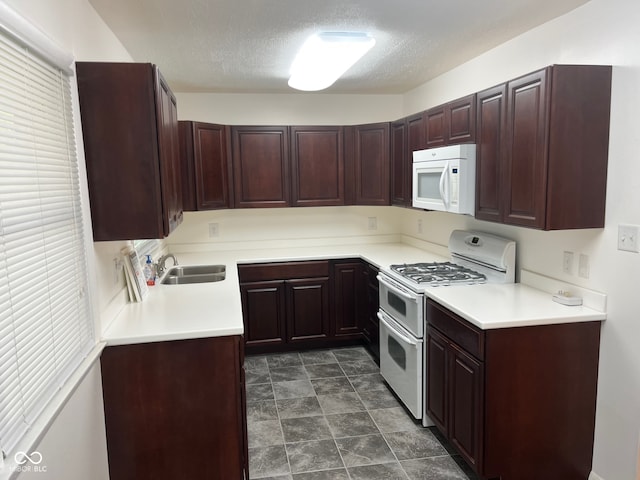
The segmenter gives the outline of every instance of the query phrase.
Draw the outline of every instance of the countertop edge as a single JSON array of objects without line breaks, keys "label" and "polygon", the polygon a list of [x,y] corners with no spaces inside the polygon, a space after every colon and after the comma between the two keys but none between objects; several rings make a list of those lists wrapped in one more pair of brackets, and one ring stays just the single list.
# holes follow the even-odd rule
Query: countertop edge
[{"label": "countertop edge", "polygon": [[175,341],[202,338],[243,335],[244,333],[243,328],[224,328],[221,329],[197,331],[173,332],[145,335],[125,337],[115,337],[103,339],[107,346],[113,346],[133,344],[150,343],[169,341]]}]

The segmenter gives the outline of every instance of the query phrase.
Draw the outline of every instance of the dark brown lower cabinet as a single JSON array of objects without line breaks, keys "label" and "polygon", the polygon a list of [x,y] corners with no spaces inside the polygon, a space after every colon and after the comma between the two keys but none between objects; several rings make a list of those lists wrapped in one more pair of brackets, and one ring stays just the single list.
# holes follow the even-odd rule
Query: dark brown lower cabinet
[{"label": "dark brown lower cabinet", "polygon": [[363,323],[362,331],[365,343],[369,350],[374,356],[379,364],[380,355],[379,332],[379,321],[377,316],[379,308],[379,286],[377,278],[378,269],[367,262],[363,262],[363,281],[365,292],[365,305],[362,319]]},{"label": "dark brown lower cabinet", "polygon": [[[359,259],[331,260],[269,263],[240,265],[238,269],[242,302],[246,347],[250,353],[262,353],[350,345],[364,343],[378,356],[377,295],[377,270]],[[366,327],[368,333],[363,338],[363,331]],[[372,318],[375,318],[375,328],[372,328]],[[370,272],[368,277],[363,272]]]},{"label": "dark brown lower cabinet", "polygon": [[334,318],[332,335],[336,337],[351,337],[357,339],[361,338],[362,327],[361,323],[362,311],[364,304],[362,274],[362,270],[363,266],[361,261],[355,260],[356,261],[336,262],[333,266],[333,314]]},{"label": "dark brown lower cabinet", "polygon": [[287,316],[287,343],[292,344],[312,340],[325,339],[330,335],[329,314],[329,276],[304,279],[293,279],[285,281],[286,288]]},{"label": "dark brown lower cabinet", "polygon": [[425,398],[428,415],[481,478],[491,480],[586,480],[590,474],[593,449],[600,329],[600,322],[590,322],[480,330],[435,302],[427,300],[427,391]]},{"label": "dark brown lower cabinet", "polygon": [[103,353],[101,363],[110,480],[136,480],[189,479],[196,478],[241,480],[248,477],[248,468],[243,356],[243,340],[241,335],[106,347]]},{"label": "dark brown lower cabinet", "polygon": [[245,333],[246,347],[251,353],[286,351],[309,345],[312,349],[323,344],[330,336],[329,281],[329,261],[287,262],[243,265],[238,266]]},{"label": "dark brown lower cabinet", "polygon": [[240,284],[245,332],[245,340],[247,348],[254,346],[262,346],[283,345],[286,341],[286,315],[285,282],[281,280],[271,280],[269,281],[245,282]]},{"label": "dark brown lower cabinet", "polygon": [[483,364],[466,353],[461,348],[431,327],[427,332],[428,377],[427,411],[433,421],[459,451],[468,463],[478,471],[480,470],[481,450],[482,408]]}]

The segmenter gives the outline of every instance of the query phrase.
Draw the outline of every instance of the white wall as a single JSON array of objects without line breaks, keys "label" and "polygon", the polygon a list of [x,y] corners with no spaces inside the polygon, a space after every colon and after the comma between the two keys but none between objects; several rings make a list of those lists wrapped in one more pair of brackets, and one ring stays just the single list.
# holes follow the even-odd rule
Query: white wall
[{"label": "white wall", "polygon": [[184,93],[176,92],[179,119],[236,125],[349,125],[390,121],[403,117],[401,95],[342,95],[320,94],[281,94],[275,95],[255,94],[251,95],[229,94]]},{"label": "white wall", "polygon": [[109,480],[106,450],[106,438],[104,434],[104,417],[100,365],[96,363],[91,369],[36,448],[42,455],[42,466],[46,466],[46,473],[38,472],[25,472],[20,475],[20,480],[40,480],[46,479],[59,480]]},{"label": "white wall", "polygon": [[[97,363],[83,380],[54,421],[36,448],[43,456],[43,465],[47,465],[47,473],[22,474],[20,478],[83,480],[90,478],[96,480],[109,479],[107,460],[100,371]],[[130,55],[86,0],[3,0],[11,7],[39,28],[61,48],[73,54],[76,60],[99,61],[131,61]],[[95,246],[89,241],[87,246],[92,300],[98,337],[100,333],[101,320],[113,314],[114,306],[124,302],[122,279],[106,273],[114,271],[111,260],[119,251],[122,243],[114,242]],[[81,165],[81,179],[84,191],[84,200],[88,201],[84,176],[84,153],[81,140],[79,118],[76,123],[76,131],[78,135],[78,153]],[[87,207],[84,213],[88,226],[90,221]]]},{"label": "white wall", "polygon": [[[182,225],[166,240],[169,250],[175,252],[272,248],[296,246],[340,245],[399,241],[400,226],[395,207],[382,207],[353,206],[349,207],[322,207],[221,210],[205,212],[186,212]],[[209,238],[209,223],[218,223],[219,237]],[[376,229],[369,229],[369,220],[375,217]]]}]

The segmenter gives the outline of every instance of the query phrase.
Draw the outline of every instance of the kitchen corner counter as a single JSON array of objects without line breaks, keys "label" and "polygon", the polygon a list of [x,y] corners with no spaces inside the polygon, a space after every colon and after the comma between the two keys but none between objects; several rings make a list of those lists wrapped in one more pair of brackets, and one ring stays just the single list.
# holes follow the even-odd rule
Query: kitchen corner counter
[{"label": "kitchen corner counter", "polygon": [[585,306],[568,306],[553,302],[551,294],[521,283],[514,284],[496,284],[466,285],[451,287],[437,287],[429,289],[427,296],[473,324],[483,330],[517,327],[595,321],[604,321],[607,314]]},{"label": "kitchen corner counter", "polygon": [[180,265],[217,264],[226,264],[226,277],[224,281],[208,283],[181,285],[164,285],[159,283],[149,289],[149,293],[143,302],[126,304],[104,333],[102,339],[109,345],[118,345],[234,335],[240,335],[244,333],[237,264],[252,263],[350,258],[362,258],[379,267],[385,267],[392,263],[445,260],[441,256],[401,243],[377,244],[306,247],[192,253],[177,253]]},{"label": "kitchen corner counter", "polygon": [[[176,254],[181,265],[226,264],[226,280],[219,282],[184,285],[157,285],[151,288],[144,302],[127,304],[104,333],[102,339],[109,345],[118,345],[234,335],[242,335],[244,331],[237,264],[253,263],[361,258],[380,268],[387,268],[390,264],[448,260],[440,255],[403,243],[282,248]],[[432,287],[427,289],[427,296],[482,329],[490,329],[549,324],[606,320],[606,313],[585,306],[569,307],[552,302],[550,294],[527,285],[520,283],[503,285],[490,284],[448,287]]]}]

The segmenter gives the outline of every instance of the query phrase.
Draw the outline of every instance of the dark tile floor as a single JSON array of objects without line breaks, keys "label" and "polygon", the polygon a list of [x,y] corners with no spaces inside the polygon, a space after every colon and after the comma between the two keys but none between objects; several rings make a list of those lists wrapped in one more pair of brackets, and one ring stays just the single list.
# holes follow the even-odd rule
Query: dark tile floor
[{"label": "dark tile floor", "polygon": [[247,356],[245,363],[247,390],[248,440],[251,479],[296,480],[465,480],[474,478],[460,458],[453,454],[434,428],[424,428],[409,415],[384,383],[377,366],[363,347],[254,356]]}]

